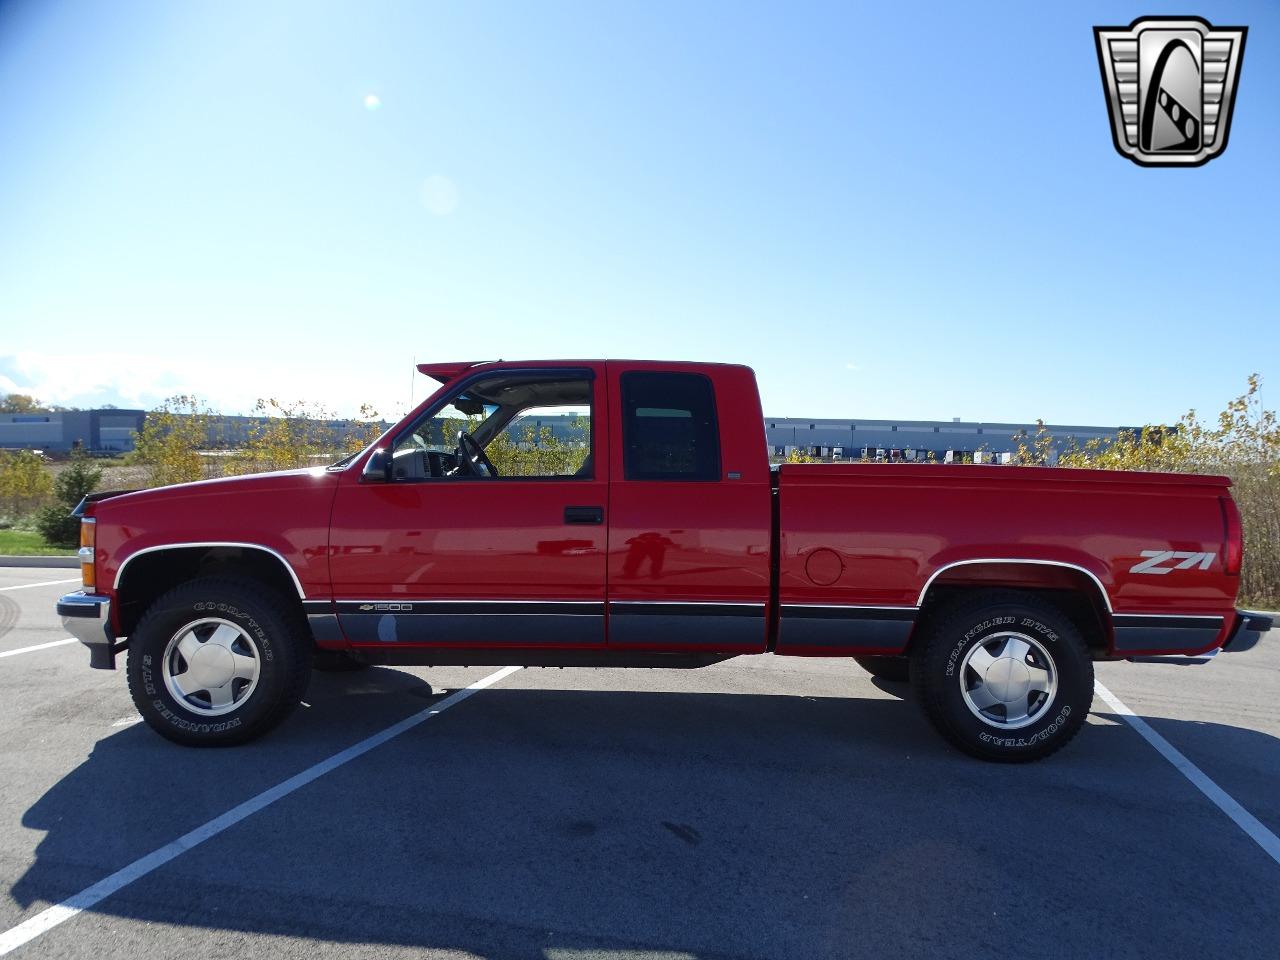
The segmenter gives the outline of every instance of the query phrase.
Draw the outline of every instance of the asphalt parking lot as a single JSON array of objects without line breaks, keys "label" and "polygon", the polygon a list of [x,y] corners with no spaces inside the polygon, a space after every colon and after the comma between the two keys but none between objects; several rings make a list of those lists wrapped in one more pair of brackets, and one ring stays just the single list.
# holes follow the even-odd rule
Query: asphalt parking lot
[{"label": "asphalt parking lot", "polygon": [[[1280,863],[1265,846],[1280,830],[1280,630],[1246,653],[1220,656],[1210,664],[1100,664],[1099,681],[1256,823],[1254,838],[1102,700],[1076,742],[1043,763],[1008,768],[974,761],[944,745],[899,686],[875,682],[851,662],[748,657],[698,671],[518,670],[461,699],[454,692],[494,674],[496,669],[373,669],[355,675],[315,675],[303,707],[273,735],[243,748],[195,750],[174,746],[138,723],[121,672],[91,671],[83,647],[67,642],[52,607],[74,570],[0,568],[0,948],[20,957],[178,956],[584,958],[805,958],[896,955],[942,957],[1273,957],[1280,938]],[[47,911],[162,848],[131,880],[79,913]],[[423,721],[337,765],[315,766],[410,717]],[[308,781],[224,820],[216,819],[306,770]],[[212,822],[204,842],[174,841]],[[47,928],[19,945],[37,917]]]}]

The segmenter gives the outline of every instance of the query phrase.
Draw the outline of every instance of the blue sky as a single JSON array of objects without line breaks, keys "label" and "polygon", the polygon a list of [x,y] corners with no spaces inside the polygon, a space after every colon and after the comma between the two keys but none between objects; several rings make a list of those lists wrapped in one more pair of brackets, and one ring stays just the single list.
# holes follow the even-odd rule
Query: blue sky
[{"label": "blue sky", "polygon": [[[348,413],[366,401],[391,414],[409,402],[412,360],[608,356],[727,360],[755,366],[768,414],[1119,423],[1170,421],[1190,407],[1216,412],[1256,370],[1280,397],[1280,3],[1198,3],[1192,10],[1119,3],[864,4],[842,3],[46,3],[0,3],[0,389],[31,389],[50,402],[152,405],[166,394],[195,391],[223,410],[248,409],[259,395],[311,399]],[[1112,148],[1091,26],[1185,11],[1250,30],[1228,151],[1198,170],[1140,169]]]}]

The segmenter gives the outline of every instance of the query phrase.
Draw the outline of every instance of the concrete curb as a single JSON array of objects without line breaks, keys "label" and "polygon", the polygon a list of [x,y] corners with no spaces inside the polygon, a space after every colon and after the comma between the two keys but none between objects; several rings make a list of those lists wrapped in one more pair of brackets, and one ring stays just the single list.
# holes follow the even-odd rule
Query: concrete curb
[{"label": "concrete curb", "polygon": [[76,568],[80,565],[77,556],[16,556],[0,555],[0,567],[56,568]]}]

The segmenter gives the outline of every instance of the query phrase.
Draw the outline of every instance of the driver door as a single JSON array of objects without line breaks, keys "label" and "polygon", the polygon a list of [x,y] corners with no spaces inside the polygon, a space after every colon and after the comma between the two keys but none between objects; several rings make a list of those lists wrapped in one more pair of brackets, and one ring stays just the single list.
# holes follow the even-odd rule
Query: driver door
[{"label": "driver door", "polygon": [[[603,378],[589,365],[563,369],[511,368],[469,376],[439,392],[423,409],[423,415],[393,439],[395,468],[387,482],[368,482],[357,469],[345,472],[335,498],[330,534],[330,570],[339,621],[348,640],[355,645],[435,647],[603,647],[608,443]],[[497,474],[456,453],[456,426],[472,434]]]}]

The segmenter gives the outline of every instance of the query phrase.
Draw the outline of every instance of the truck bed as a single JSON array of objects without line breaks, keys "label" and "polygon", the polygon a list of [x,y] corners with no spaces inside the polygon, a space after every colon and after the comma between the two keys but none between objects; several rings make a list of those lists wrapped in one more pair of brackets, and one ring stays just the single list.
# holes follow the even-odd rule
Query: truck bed
[{"label": "truck bed", "polygon": [[785,464],[776,470],[779,522],[779,653],[830,655],[837,650],[894,653],[904,649],[921,606],[934,587],[990,581],[1081,592],[1093,598],[1108,633],[1108,654],[1122,655],[1199,651],[1215,646],[1232,623],[1235,581],[1222,573],[1228,478],[1215,476],[1075,470],[1038,467],[858,464],[828,465]]}]

